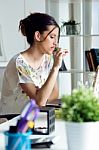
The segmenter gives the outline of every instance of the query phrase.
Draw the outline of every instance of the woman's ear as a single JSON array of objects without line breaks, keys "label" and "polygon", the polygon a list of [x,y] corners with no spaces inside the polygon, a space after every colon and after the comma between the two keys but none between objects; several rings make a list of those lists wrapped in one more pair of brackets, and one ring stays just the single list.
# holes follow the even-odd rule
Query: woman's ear
[{"label": "woman's ear", "polygon": [[41,41],[41,35],[39,31],[36,31],[35,33],[35,37],[36,41]]}]

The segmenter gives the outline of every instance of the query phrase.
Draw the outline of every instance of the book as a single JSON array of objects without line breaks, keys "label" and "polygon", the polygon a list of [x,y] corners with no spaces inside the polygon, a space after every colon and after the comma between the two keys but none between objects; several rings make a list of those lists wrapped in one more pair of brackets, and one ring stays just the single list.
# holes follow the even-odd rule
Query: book
[{"label": "book", "polygon": [[[86,71],[89,71],[90,70],[89,65],[88,59],[90,58],[88,58],[87,53],[87,49],[85,52],[85,65]],[[91,60],[89,60],[89,61],[90,61]]]},{"label": "book", "polygon": [[99,66],[99,49],[97,48],[94,48],[90,49],[92,57],[94,64],[95,69],[96,71],[98,64]]},{"label": "book", "polygon": [[94,78],[93,85],[94,93],[96,97],[99,97],[99,66],[98,64]]},{"label": "book", "polygon": [[88,72],[88,70],[92,71],[92,66],[91,61],[89,55],[89,50],[86,50],[85,52],[85,56],[86,60],[85,58],[86,64],[86,68]]},{"label": "book", "polygon": [[89,55],[92,67],[92,71],[95,71],[96,69],[95,65],[91,51],[89,51]]},{"label": "book", "polygon": [[86,50],[85,53],[85,54],[88,64],[90,71],[95,71],[95,67],[92,55],[90,50]]},{"label": "book", "polygon": [[32,139],[31,137],[31,147],[34,148],[41,148],[39,149],[44,148],[50,148],[52,144],[56,144],[56,143],[59,139],[61,137],[53,135],[51,136],[43,137],[45,136],[41,137],[35,138]]}]

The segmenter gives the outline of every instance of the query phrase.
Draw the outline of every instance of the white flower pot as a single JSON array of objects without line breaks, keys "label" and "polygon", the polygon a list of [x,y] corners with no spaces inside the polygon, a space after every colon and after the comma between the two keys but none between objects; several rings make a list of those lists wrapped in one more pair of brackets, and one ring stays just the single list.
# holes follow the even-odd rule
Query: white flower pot
[{"label": "white flower pot", "polygon": [[66,128],[67,136],[68,150],[99,150],[99,122],[95,122],[81,123],[66,122]]}]

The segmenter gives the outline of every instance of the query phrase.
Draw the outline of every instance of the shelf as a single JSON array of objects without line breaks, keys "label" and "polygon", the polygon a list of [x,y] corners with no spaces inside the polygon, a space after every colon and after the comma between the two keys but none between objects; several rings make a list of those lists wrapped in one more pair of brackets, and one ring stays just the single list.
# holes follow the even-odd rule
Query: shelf
[{"label": "shelf", "polygon": [[[60,3],[81,3],[81,0],[51,0],[51,2]],[[88,0],[90,1],[92,0]]]},{"label": "shelf", "polygon": [[90,37],[95,36],[99,36],[99,34],[86,35],[83,35],[80,34],[76,35],[60,35],[60,37],[79,37],[77,36],[84,37]]},{"label": "shelf", "polygon": [[59,73],[70,73],[75,74],[73,73],[78,73],[91,74],[95,74],[94,70],[93,72],[91,71],[87,71],[75,69],[70,69],[72,70],[63,71],[59,71]]},{"label": "shelf", "polygon": [[6,67],[8,63],[7,61],[0,61],[0,68]]},{"label": "shelf", "polygon": [[[56,17],[55,18],[58,22],[61,28],[59,46],[62,47],[64,49],[68,49],[68,56],[67,54],[65,58],[64,56],[64,60],[66,64],[67,70],[65,71],[59,71],[59,75],[62,81],[60,81],[60,82],[64,88],[64,92],[66,91],[70,92],[70,89],[72,92],[72,89],[77,88],[77,83],[81,80],[84,84],[87,80],[90,86],[91,81],[93,81],[93,76],[94,78],[95,72],[93,71],[85,71],[90,69],[86,60],[85,54],[85,50],[89,50],[92,48],[99,48],[99,14],[98,16],[99,8],[99,2],[96,0],[49,0],[48,11],[52,16]],[[75,26],[75,29],[69,28],[65,28],[67,27],[65,25],[62,29],[62,22],[66,21],[67,23],[69,20],[73,20],[78,23],[80,23],[80,29],[79,26]],[[53,6],[56,11],[54,13],[53,8]],[[69,88],[65,87],[69,84]],[[75,32],[71,32],[74,30],[73,29],[75,30]],[[77,68],[75,69],[70,69],[72,68]]]}]

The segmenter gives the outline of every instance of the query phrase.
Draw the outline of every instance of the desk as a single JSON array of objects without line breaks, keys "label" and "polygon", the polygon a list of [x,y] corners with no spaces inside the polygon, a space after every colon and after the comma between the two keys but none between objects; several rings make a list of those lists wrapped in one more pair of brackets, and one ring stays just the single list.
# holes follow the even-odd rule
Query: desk
[{"label": "desk", "polygon": [[[52,133],[52,135],[55,135],[59,137],[59,139],[56,143],[56,144],[51,146],[51,148],[47,148],[43,150],[67,150],[67,142],[65,141],[67,141],[66,137],[65,122],[60,120],[56,120],[55,123],[55,132]],[[10,125],[16,125],[16,123],[18,119],[18,117],[16,117],[4,123],[0,124],[0,132],[1,130],[0,137],[0,150],[5,150],[4,147],[4,134],[3,136],[2,131],[8,130]],[[38,122],[44,122],[43,118],[41,118],[43,117],[39,118]],[[32,150],[36,150],[38,149],[34,149]],[[36,136],[35,134],[34,136]]]}]

